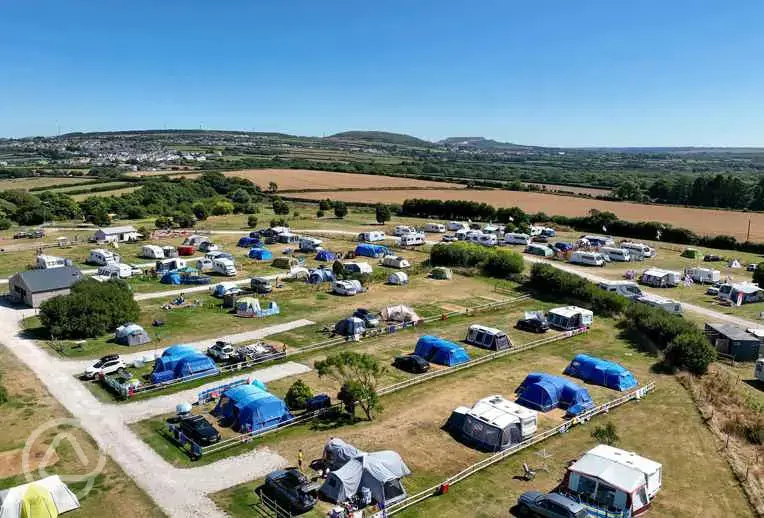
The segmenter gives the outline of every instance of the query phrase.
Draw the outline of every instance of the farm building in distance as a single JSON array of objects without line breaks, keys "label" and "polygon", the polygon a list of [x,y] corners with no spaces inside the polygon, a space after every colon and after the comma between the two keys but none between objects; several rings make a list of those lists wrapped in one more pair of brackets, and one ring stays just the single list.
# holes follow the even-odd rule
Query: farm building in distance
[{"label": "farm building in distance", "polygon": [[736,361],[754,361],[759,358],[759,354],[761,342],[759,338],[745,329],[734,324],[720,323],[705,323],[705,333],[719,353],[731,356]]},{"label": "farm building in distance", "polygon": [[9,280],[9,291],[11,299],[15,302],[25,304],[37,309],[44,301],[57,296],[70,293],[71,286],[82,278],[80,270],[74,267],[67,266],[58,268],[48,269],[30,270],[16,273]]},{"label": "farm building in distance", "polygon": [[141,236],[133,226],[116,226],[110,227],[99,228],[94,235],[94,240],[97,242],[124,242],[137,241]]}]

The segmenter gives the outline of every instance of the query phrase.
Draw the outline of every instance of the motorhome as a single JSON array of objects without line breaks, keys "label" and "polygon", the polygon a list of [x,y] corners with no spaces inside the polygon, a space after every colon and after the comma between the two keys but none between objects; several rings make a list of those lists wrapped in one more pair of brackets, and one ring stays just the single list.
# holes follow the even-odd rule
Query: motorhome
[{"label": "motorhome", "polygon": [[685,273],[695,282],[703,284],[712,284],[720,281],[721,275],[720,271],[714,269],[699,267],[686,268]]},{"label": "motorhome", "polygon": [[633,260],[638,260],[650,258],[655,256],[655,249],[652,248],[642,243],[628,242],[622,242],[620,245],[621,248],[629,250],[631,254]]},{"label": "motorhome", "polygon": [[639,303],[662,309],[673,314],[682,314],[683,311],[681,303],[675,300],[651,294],[644,293],[643,295],[635,297],[633,300]]},{"label": "motorhome", "polygon": [[55,256],[47,255],[38,255],[36,258],[35,269],[47,269],[58,268],[72,265],[72,261],[67,259]]},{"label": "motorhome", "polygon": [[318,251],[321,247],[323,241],[320,239],[309,237],[304,237],[299,240],[299,250],[303,252],[313,252]]},{"label": "motorhome", "polygon": [[622,262],[629,262],[631,259],[629,250],[624,248],[607,247],[603,247],[598,251],[603,255],[608,257],[611,261]]},{"label": "motorhome", "polygon": [[549,247],[545,245],[541,244],[537,244],[531,243],[525,248],[524,252],[533,255],[544,257],[551,257],[554,255],[554,251]]},{"label": "motorhome", "polygon": [[418,233],[411,233],[400,236],[400,245],[404,246],[408,246],[421,245],[425,244],[425,238],[424,234]]},{"label": "motorhome", "polygon": [[605,281],[598,283],[598,287],[606,291],[612,292],[625,297],[632,299],[643,295],[643,293],[636,282],[632,281],[627,281]]},{"label": "motorhome", "polygon": [[393,234],[394,236],[399,237],[408,234],[416,233],[416,229],[412,227],[403,225],[399,225],[395,227]]},{"label": "motorhome", "polygon": [[365,262],[344,262],[343,264],[345,272],[352,274],[371,274],[373,271],[372,266]]},{"label": "motorhome", "polygon": [[477,241],[480,245],[487,246],[496,246],[498,243],[498,237],[494,234],[486,234],[484,233],[478,237],[478,241]]},{"label": "motorhome", "polygon": [[523,233],[506,233],[504,236],[504,244],[514,244],[527,245],[531,243],[531,236],[527,234]]},{"label": "motorhome", "polygon": [[573,264],[576,264],[588,266],[596,266],[601,267],[605,265],[605,260],[601,253],[594,252],[576,251],[571,254],[569,262]]},{"label": "motorhome", "polygon": [[465,235],[465,240],[478,243],[480,238],[483,234],[484,233],[480,230],[470,229]]},{"label": "motorhome", "polygon": [[497,235],[501,233],[502,235],[504,232],[504,226],[491,224],[489,223],[484,226],[482,230],[483,234],[495,234]]},{"label": "motorhome", "polygon": [[369,231],[367,232],[363,232],[358,235],[358,240],[364,242],[377,242],[384,241],[386,237],[385,233],[381,231]]},{"label": "motorhome", "polygon": [[191,235],[184,240],[183,244],[189,246],[198,247],[202,243],[210,240],[210,238],[206,236],[200,235]]},{"label": "motorhome", "polygon": [[463,229],[467,230],[468,228],[469,230],[469,225],[465,222],[453,221],[449,221],[446,226],[447,230],[452,231],[457,231]]},{"label": "motorhome", "polygon": [[231,259],[225,258],[217,258],[213,260],[213,272],[228,276],[235,276],[237,273],[234,263]]},{"label": "motorhome", "polygon": [[388,267],[399,268],[401,269],[410,267],[410,264],[408,260],[404,258],[399,256],[387,255],[382,260],[382,265]]},{"label": "motorhome", "polygon": [[144,258],[153,259],[162,259],[165,257],[163,249],[159,246],[155,245],[144,245],[141,250],[140,257]]},{"label": "motorhome", "polygon": [[456,230],[454,234],[454,235],[458,241],[464,241],[468,240],[467,235],[473,231],[467,228],[461,228],[463,229]]},{"label": "motorhome", "polygon": [[442,224],[436,223],[426,223],[423,228],[424,232],[433,233],[446,233],[446,226]]},{"label": "motorhome", "polygon": [[103,266],[114,263],[120,263],[120,256],[108,250],[102,249],[92,249],[89,253],[86,263],[89,264],[99,266]]}]

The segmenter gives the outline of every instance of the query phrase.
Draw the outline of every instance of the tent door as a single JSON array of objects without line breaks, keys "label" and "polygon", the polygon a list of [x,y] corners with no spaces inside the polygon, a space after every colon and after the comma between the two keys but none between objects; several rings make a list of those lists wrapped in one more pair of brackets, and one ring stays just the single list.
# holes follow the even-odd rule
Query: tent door
[{"label": "tent door", "polygon": [[386,503],[392,500],[396,500],[405,495],[405,491],[402,486],[399,479],[394,479],[384,483],[383,487]]}]

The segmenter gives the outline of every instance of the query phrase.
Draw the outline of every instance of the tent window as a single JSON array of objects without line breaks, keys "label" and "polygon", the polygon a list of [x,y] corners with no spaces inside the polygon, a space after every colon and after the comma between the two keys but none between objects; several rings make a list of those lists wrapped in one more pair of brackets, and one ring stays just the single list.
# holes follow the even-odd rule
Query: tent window
[{"label": "tent window", "polygon": [[584,476],[580,476],[577,489],[577,492],[584,494],[590,495],[594,495],[596,488],[596,481]]},{"label": "tent window", "polygon": [[482,331],[479,331],[476,336],[475,341],[475,342],[480,344],[484,343],[486,333]]},{"label": "tent window", "polygon": [[398,497],[404,494],[404,491],[401,485],[399,480],[392,480],[384,483],[384,495],[386,500],[390,500]]},{"label": "tent window", "polygon": [[595,499],[598,504],[609,509],[614,508],[614,504],[616,493],[616,489],[601,483],[598,486]]}]

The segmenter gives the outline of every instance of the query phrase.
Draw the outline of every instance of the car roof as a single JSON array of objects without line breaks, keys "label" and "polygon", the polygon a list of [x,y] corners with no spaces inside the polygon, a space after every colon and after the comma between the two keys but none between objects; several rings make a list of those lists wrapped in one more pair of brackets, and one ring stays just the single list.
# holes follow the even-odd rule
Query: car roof
[{"label": "car roof", "polygon": [[549,493],[545,495],[545,499],[552,502],[560,505],[570,510],[575,513],[585,509],[584,505],[573,500],[561,494],[557,493]]}]

